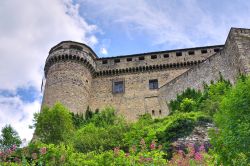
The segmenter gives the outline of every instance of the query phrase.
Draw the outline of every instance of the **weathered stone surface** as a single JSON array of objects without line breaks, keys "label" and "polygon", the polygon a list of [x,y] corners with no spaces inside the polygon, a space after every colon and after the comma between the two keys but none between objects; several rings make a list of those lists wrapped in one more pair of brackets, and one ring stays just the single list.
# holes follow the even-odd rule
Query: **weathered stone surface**
[{"label": "weathered stone surface", "polygon": [[[225,45],[222,45],[184,49],[146,53],[106,58],[99,58],[90,47],[84,44],[70,41],[61,42],[50,50],[45,66],[45,72],[46,82],[43,100],[43,105],[52,106],[56,101],[60,101],[68,107],[72,112],[84,112],[89,105],[92,109],[101,108],[108,105],[114,106],[119,114],[123,115],[130,120],[135,120],[138,116],[147,112],[152,114],[156,117],[168,116],[168,111],[167,102],[175,98],[177,94],[189,87],[198,89],[202,89],[203,82],[210,83],[211,80],[217,80],[219,77],[219,72],[233,83],[239,73],[249,73],[250,69],[250,30],[246,29],[232,28],[226,41]],[[125,89],[123,93],[113,93],[113,85],[116,80],[123,80]],[[157,79],[159,88],[153,90],[149,89],[149,80]]]}]

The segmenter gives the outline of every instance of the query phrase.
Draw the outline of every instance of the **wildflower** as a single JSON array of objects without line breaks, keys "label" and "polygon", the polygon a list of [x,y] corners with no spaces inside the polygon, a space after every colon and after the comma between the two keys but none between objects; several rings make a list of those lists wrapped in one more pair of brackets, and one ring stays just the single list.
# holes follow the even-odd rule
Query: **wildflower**
[{"label": "wildflower", "polygon": [[151,150],[154,150],[156,146],[155,141],[152,141],[150,147]]},{"label": "wildflower", "polygon": [[143,139],[141,139],[140,144],[142,150],[144,150],[146,147],[145,140]]},{"label": "wildflower", "polygon": [[202,144],[199,148],[200,153],[201,152],[205,151],[205,146]]},{"label": "wildflower", "polygon": [[62,162],[66,161],[65,160],[65,155],[61,155],[60,160]]},{"label": "wildflower", "polygon": [[16,147],[15,143],[11,148],[12,151],[15,151],[17,147]]},{"label": "wildflower", "polygon": [[134,144],[131,149],[131,152],[134,152],[132,153],[136,152],[136,146]]},{"label": "wildflower", "polygon": [[201,161],[202,160],[202,156],[198,151],[196,154],[195,152],[195,157],[194,157],[196,161]]},{"label": "wildflower", "polygon": [[115,147],[114,150],[115,157],[116,156],[120,155],[119,154],[119,150],[120,151],[119,147]]},{"label": "wildflower", "polygon": [[46,154],[47,149],[45,148],[47,147],[44,147],[40,149],[40,153],[43,155]]},{"label": "wildflower", "polygon": [[33,160],[36,160],[37,158],[37,153],[32,153],[32,155],[31,155]]}]

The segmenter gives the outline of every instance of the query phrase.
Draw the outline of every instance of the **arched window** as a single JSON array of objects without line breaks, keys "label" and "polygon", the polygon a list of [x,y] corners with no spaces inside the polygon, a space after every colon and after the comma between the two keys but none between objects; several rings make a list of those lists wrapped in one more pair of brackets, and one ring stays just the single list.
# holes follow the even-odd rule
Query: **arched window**
[{"label": "arched window", "polygon": [[161,109],[160,111],[159,109],[159,115],[163,114],[162,113]]}]

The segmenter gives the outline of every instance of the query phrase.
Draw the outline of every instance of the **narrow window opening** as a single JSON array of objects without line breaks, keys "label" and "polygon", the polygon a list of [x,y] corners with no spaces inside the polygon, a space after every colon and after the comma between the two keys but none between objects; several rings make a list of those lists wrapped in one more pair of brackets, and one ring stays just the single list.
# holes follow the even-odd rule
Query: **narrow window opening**
[{"label": "narrow window opening", "polygon": [[196,53],[193,51],[188,51],[189,56],[190,55],[194,55]]},{"label": "narrow window opening", "polygon": [[164,54],[164,56],[163,54],[164,58],[169,58],[169,54]]},{"label": "narrow window opening", "polygon": [[154,80],[149,80],[149,89],[158,89],[158,80],[156,79],[152,79]]},{"label": "narrow window opening", "polygon": [[114,61],[115,63],[119,63],[120,61],[120,59],[115,59]]},{"label": "narrow window opening", "polygon": [[109,62],[107,60],[103,60],[102,63],[103,64],[107,64]]},{"label": "narrow window opening", "polygon": [[157,55],[151,55],[151,59],[157,59]]},{"label": "narrow window opening", "polygon": [[152,114],[154,117],[155,113],[155,112],[156,111],[152,110]]},{"label": "narrow window opening", "polygon": [[124,81],[114,81],[113,84],[113,93],[123,93],[124,91]]},{"label": "narrow window opening", "polygon": [[201,51],[202,55],[203,54],[207,53],[207,51],[208,50],[204,49],[202,50]]},{"label": "narrow window opening", "polygon": [[182,56],[182,52],[176,52],[176,56]]},{"label": "narrow window opening", "polygon": [[132,58],[127,58],[127,61],[132,61]]},{"label": "narrow window opening", "polygon": [[163,114],[162,113],[161,109],[160,111],[159,109],[159,115]]},{"label": "narrow window opening", "polygon": [[143,56],[139,57],[139,60],[144,60],[145,58],[146,57]]}]

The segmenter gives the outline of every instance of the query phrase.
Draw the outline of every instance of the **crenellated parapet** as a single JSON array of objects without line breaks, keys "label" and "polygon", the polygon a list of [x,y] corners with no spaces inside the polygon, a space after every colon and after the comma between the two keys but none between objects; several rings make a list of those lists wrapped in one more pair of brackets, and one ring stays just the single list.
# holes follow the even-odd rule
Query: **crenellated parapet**
[{"label": "crenellated parapet", "polygon": [[49,67],[58,62],[73,61],[81,64],[88,68],[91,74],[94,75],[96,68],[96,64],[95,60],[98,58],[97,56],[91,48],[84,44],[71,41],[64,41],[53,47],[49,52],[49,54],[46,60],[44,71],[45,71],[45,78],[47,75]]}]

